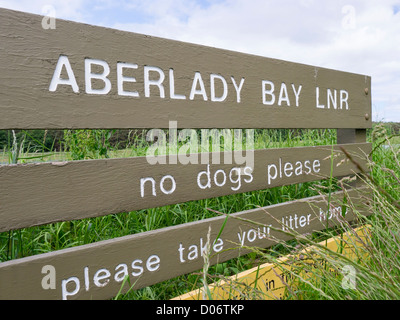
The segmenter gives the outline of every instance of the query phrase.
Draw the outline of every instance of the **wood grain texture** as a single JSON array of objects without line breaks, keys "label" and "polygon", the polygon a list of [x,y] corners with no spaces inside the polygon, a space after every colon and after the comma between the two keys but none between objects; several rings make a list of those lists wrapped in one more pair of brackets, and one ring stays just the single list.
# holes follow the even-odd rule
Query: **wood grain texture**
[{"label": "wood grain texture", "polygon": [[[185,165],[181,164],[150,165],[145,157],[64,162],[10,165],[0,166],[0,181],[4,187],[0,195],[0,231],[4,231],[59,221],[65,221],[99,216],[113,213],[126,212],[195,200],[204,199],[245,192],[329,178],[332,166],[332,176],[344,176],[359,172],[356,166],[346,159],[339,145],[325,146],[254,150],[254,168],[250,176],[244,165],[226,164],[198,164]],[[346,150],[355,157],[367,171],[365,154],[370,153],[371,143],[342,145]],[[301,164],[302,168],[301,174],[296,168]],[[319,165],[312,170],[313,162]],[[152,181],[146,178],[154,178],[154,186]],[[223,153],[220,158],[222,163]]]},{"label": "wood grain texture", "polygon": [[[276,243],[276,239],[287,240],[292,238],[291,234],[282,233],[282,220],[288,222],[292,216],[292,232],[303,234],[339,224],[346,220],[351,221],[356,217],[353,211],[342,209],[344,194],[340,192],[332,194],[329,212],[327,197],[319,196],[241,212],[229,215],[219,239],[215,241],[226,218],[222,216],[104,241],[25,258],[18,259],[0,264],[0,285],[8,290],[0,290],[0,299],[74,299],[106,299],[115,296],[120,290],[122,283],[114,280],[120,278],[124,264],[130,277],[131,284],[137,289],[147,286],[184,274],[196,271],[202,268],[204,261],[201,253],[204,249],[209,228],[211,228],[210,241],[215,244],[212,248],[211,264],[225,261],[249,252],[244,246],[260,247],[266,248]],[[351,197],[352,205],[362,216],[371,214],[365,204],[365,190],[352,190],[345,193],[348,200]],[[42,289],[42,280],[48,272],[42,272],[44,266],[54,266],[56,280],[54,289]],[[321,219],[321,211],[332,215],[328,221]],[[134,276],[132,272],[141,273],[137,266],[140,259],[142,268],[141,276]],[[149,257],[153,257],[150,264],[151,272],[145,267]],[[263,225],[270,226],[270,231],[264,229]],[[99,281],[99,276],[108,276]],[[66,292],[72,293],[78,288],[74,294],[66,295]],[[98,281],[97,286],[95,282],[96,276]],[[123,292],[130,286],[126,285]],[[299,217],[305,217],[304,221]]]},{"label": "wood grain texture", "polygon": [[[55,29],[42,29],[42,16],[0,9],[0,129],[116,128],[168,128],[170,121],[176,121],[179,128],[371,128],[371,94],[371,78],[367,76],[213,48],[57,19]],[[110,69],[109,79],[112,88],[107,95],[86,94],[85,77],[85,59],[97,59],[106,62]],[[54,93],[48,90],[60,56],[68,57],[80,92],[75,93],[70,85],[59,85]],[[347,91],[349,110],[322,109],[316,108],[316,87],[320,90],[319,104],[327,105],[327,89],[337,93],[337,102],[341,90]],[[145,96],[144,81],[144,66],[158,67],[163,72],[165,79],[162,84],[165,91],[165,98],[161,98],[159,88],[151,84],[149,97]],[[124,90],[138,93],[139,97],[121,96],[117,89],[117,63],[137,64],[137,68],[124,70],[124,77],[135,78],[136,82],[124,82]],[[227,81],[226,98],[221,102],[211,101],[211,75],[221,76]],[[261,83],[265,80],[274,83],[275,102],[271,105],[263,105],[263,88]],[[200,72],[206,97],[197,93],[191,101],[190,96],[196,72]],[[224,92],[222,81],[218,77],[215,81],[215,97],[222,97]],[[237,87],[243,77],[244,82],[240,92],[240,103],[231,76],[235,79]],[[101,80],[93,80],[93,87],[100,89],[104,86]],[[297,107],[293,85],[297,91],[302,85]],[[155,81],[159,76],[154,71],[149,77]],[[185,96],[184,100],[174,98],[173,94]],[[68,79],[64,68],[60,78]],[[196,88],[200,91],[200,84],[196,82]],[[172,68],[174,74],[172,78],[169,73]],[[175,85],[170,85],[173,77]],[[93,73],[102,73],[101,69]]]}]

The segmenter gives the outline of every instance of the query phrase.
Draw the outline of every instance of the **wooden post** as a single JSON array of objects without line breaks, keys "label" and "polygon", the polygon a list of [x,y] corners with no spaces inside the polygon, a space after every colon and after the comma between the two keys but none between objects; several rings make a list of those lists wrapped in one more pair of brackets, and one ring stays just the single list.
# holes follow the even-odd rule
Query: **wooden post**
[{"label": "wooden post", "polygon": [[[367,138],[366,133],[366,129],[338,129],[337,132],[337,143],[340,144],[361,143],[365,143]],[[353,175],[352,177],[356,176],[355,177],[355,180],[349,182],[345,184],[344,184],[346,188],[354,188],[363,186],[364,184],[362,180],[362,175],[363,174],[359,173],[357,175]],[[353,159],[356,161],[359,159]]]},{"label": "wooden post", "polygon": [[338,129],[337,132],[337,142],[338,144],[357,143],[365,143],[366,141],[366,129]]}]

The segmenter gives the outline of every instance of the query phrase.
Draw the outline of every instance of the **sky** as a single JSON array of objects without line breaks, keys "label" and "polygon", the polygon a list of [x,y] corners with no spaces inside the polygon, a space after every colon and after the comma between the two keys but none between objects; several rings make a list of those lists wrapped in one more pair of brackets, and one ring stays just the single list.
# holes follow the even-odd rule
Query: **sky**
[{"label": "sky", "polygon": [[373,121],[391,121],[400,122],[400,0],[198,0],[30,0],[0,0],[0,7],[44,15],[53,15],[58,18],[198,44],[262,56],[371,76],[372,80],[372,105]]}]

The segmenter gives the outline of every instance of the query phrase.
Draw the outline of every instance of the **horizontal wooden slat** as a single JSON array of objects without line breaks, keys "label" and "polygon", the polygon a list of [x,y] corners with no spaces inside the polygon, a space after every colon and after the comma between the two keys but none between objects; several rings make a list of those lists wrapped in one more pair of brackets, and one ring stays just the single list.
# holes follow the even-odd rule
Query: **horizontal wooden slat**
[{"label": "horizontal wooden slat", "polygon": [[[212,243],[210,264],[222,262],[249,252],[245,247],[261,247],[266,248],[276,243],[275,238],[287,240],[293,237],[289,234],[282,233],[283,227],[290,227],[296,232],[302,234],[341,224],[337,221],[352,220],[356,217],[352,209],[343,210],[344,195],[341,191],[332,195],[329,208],[327,197],[319,196],[237,213],[230,215],[217,241],[217,236],[220,232],[226,218],[222,216],[114,239],[6,262],[0,264],[0,299],[106,299],[114,296],[120,291],[123,275],[129,275],[131,284],[135,284],[133,288],[138,289],[184,274],[203,268],[203,255],[208,232]],[[366,190],[349,190],[346,196],[361,215],[369,215],[364,198]],[[50,274],[55,275],[54,288],[42,288],[52,284]],[[325,221],[326,213],[330,218]],[[247,221],[253,221],[260,224],[254,224]]]},{"label": "horizontal wooden slat", "polygon": [[[42,29],[42,16],[0,9],[0,129],[117,128],[168,128],[170,121],[177,121],[178,128],[371,128],[371,77],[333,70],[186,43],[56,19],[56,29]],[[89,74],[102,74],[104,69],[110,68],[107,80],[94,80]],[[104,94],[92,93],[105,88]],[[165,78],[159,86],[153,83]],[[124,90],[118,90],[118,80]],[[61,72],[55,70],[59,62]],[[216,91],[212,95],[212,82]],[[110,89],[104,85],[109,81]],[[85,63],[89,66],[85,72]]]},{"label": "horizontal wooden slat", "polygon": [[[0,231],[26,227],[59,221],[65,221],[149,208],[195,200],[203,199],[323,179],[331,176],[331,166],[333,176],[343,176],[359,172],[357,167],[346,159],[338,144],[337,146],[326,146],[255,150],[252,159],[248,150],[246,155],[248,163],[240,165],[234,164],[237,157],[233,155],[232,164],[202,164],[201,157],[198,158],[199,164],[149,164],[146,157],[47,163],[27,164],[0,166],[0,180],[4,186],[0,195]],[[371,150],[371,143],[342,145],[367,171],[365,154]],[[220,153],[220,162],[226,161],[224,154]],[[217,154],[208,154],[210,161],[215,161],[211,155]]]}]

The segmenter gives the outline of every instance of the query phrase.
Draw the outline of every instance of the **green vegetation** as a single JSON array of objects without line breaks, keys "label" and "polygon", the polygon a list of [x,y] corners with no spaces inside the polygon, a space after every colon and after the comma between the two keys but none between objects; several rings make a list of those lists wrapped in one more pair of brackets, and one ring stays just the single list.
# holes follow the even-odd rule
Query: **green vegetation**
[{"label": "green vegetation", "polygon": [[[315,281],[306,282],[301,279],[300,270],[294,271],[296,275],[296,289],[288,290],[287,298],[316,299],[400,299],[400,274],[399,243],[400,208],[399,204],[400,172],[398,140],[398,127],[392,124],[377,124],[368,133],[368,139],[373,142],[374,151],[371,156],[371,179],[364,179],[374,192],[371,210],[377,214],[366,220],[360,216],[360,222],[368,222],[372,231],[371,239],[360,250],[359,261],[351,262],[327,251],[320,250],[326,261],[325,267],[310,270],[318,275]],[[335,181],[312,182],[210,199],[189,202],[152,209],[109,215],[101,217],[57,223],[0,233],[0,262],[118,237],[185,223],[216,216],[213,210],[229,214],[236,212],[316,195],[326,187],[337,188]],[[152,142],[146,142],[144,130],[89,130],[45,131],[35,130],[31,131],[0,131],[0,163],[21,163],[30,162],[143,156]],[[229,276],[257,265],[272,260],[278,255],[295,252],[304,245],[312,244],[340,231],[335,229],[316,234],[306,240],[302,238],[277,245],[269,250],[257,250],[245,256],[208,268],[206,276],[202,271],[172,279],[149,287],[118,296],[119,299],[170,299],[202,286],[203,281],[212,282],[219,278]],[[334,144],[336,140],[336,130],[255,130],[255,149]],[[331,268],[339,271],[351,263],[357,272],[357,286],[355,290],[341,290],[342,277],[340,271],[334,276],[327,271]],[[364,252],[368,253],[369,259],[364,259]]]}]

